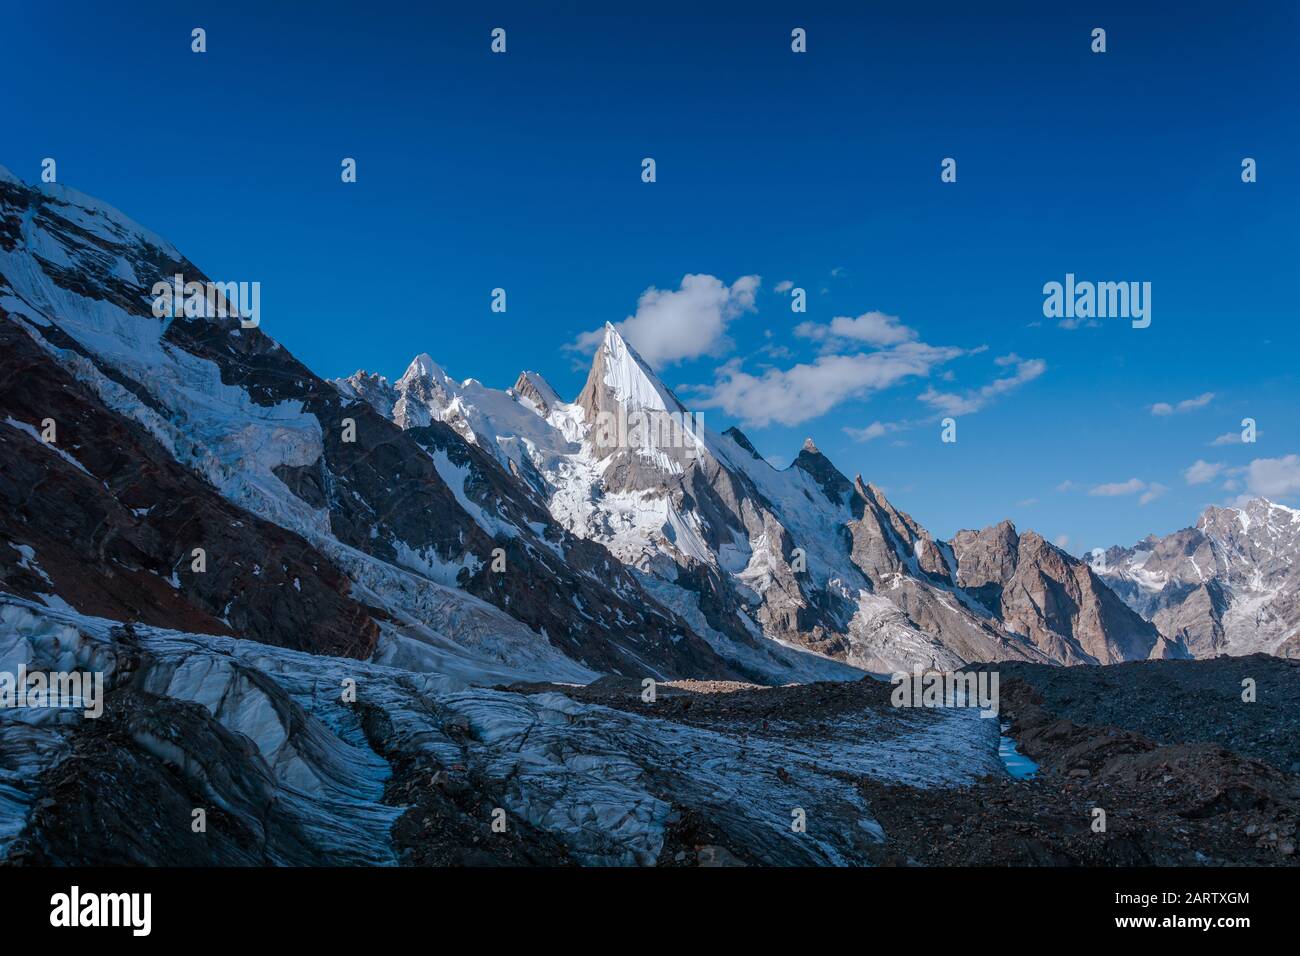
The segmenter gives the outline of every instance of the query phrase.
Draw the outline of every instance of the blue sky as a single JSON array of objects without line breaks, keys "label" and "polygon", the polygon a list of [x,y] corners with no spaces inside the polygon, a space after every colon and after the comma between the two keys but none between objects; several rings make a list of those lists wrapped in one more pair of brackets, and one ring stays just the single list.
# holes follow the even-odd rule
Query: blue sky
[{"label": "blue sky", "polygon": [[[634,327],[653,340],[656,320],[684,322],[693,344],[652,343],[666,380],[718,430],[738,420],[761,451],[784,465],[808,435],[850,476],[859,472],[938,535],[1009,518],[1079,551],[1190,525],[1201,508],[1254,489],[1300,505],[1297,332],[1300,8],[1290,3],[1074,5],[1060,13],[1038,3],[781,6],[656,4],[613,13],[596,4],[505,5],[460,14],[373,2],[274,12],[263,3],[18,6],[9,12],[0,45],[7,81],[0,163],[33,182],[46,155],[57,158],[60,181],[106,200],[170,239],[213,278],[261,282],[263,327],[323,376],[366,368],[396,377],[415,353],[428,351],[452,374],[505,388],[523,367],[540,370],[569,398],[582,386],[585,357],[571,347],[584,333],[635,314],[645,289],[679,291],[685,275],[716,277],[648,306]],[[1072,272],[1082,279],[1152,283],[1152,326],[1138,330],[1121,318],[1070,329],[1042,316],[1042,285]],[[1212,445],[1248,415],[1258,421],[1258,443]],[[797,316],[777,284],[788,280],[808,291],[808,312]],[[941,408],[960,408],[956,444],[940,442]],[[860,338],[827,335],[831,322],[879,312],[850,326]],[[358,159],[358,183],[340,183],[342,157]],[[489,31],[507,29],[507,54],[489,53]],[[208,53],[190,53],[192,27],[207,29]],[[790,52],[792,27],[808,30],[808,53]],[[1259,182],[1241,183],[1241,158],[1257,159]],[[940,183],[942,158],[957,159],[957,183]],[[489,311],[492,288],[507,289],[508,312]],[[1107,53],[1090,52],[1090,31],[1107,29]],[[885,435],[863,442],[850,435],[879,421]],[[645,156],[657,160],[657,183],[640,181]]]}]

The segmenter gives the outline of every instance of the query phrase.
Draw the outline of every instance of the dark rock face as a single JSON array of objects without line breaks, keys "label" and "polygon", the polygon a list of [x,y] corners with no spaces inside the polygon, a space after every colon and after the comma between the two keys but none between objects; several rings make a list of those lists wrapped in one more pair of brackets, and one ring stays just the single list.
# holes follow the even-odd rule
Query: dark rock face
[{"label": "dark rock face", "polygon": [[[53,592],[86,614],[216,634],[237,633],[266,643],[336,655],[366,657],[373,651],[381,613],[350,598],[351,581],[304,539],[232,505],[211,486],[180,465],[141,427],[108,409],[78,381],[72,378],[0,310],[0,401],[10,419],[39,430],[45,418],[56,422],[56,442],[48,447],[18,427],[0,423],[0,534],[9,544],[0,548],[0,587],[26,597]],[[193,548],[205,550],[206,571],[193,572]],[[17,550],[24,545],[35,552],[35,568]]]},{"label": "dark rock face", "polygon": [[949,652],[965,662],[1005,659],[1043,659],[1032,644],[1007,633],[994,612],[957,587],[943,544],[934,540],[911,516],[895,508],[876,485],[862,483],[860,476],[854,483],[854,497],[851,506],[859,517],[848,525],[852,537],[851,554],[853,562],[867,576],[875,591],[900,608],[920,631],[935,638]]},{"label": "dark rock face", "polygon": [[817,448],[809,438],[805,442],[793,464],[807,473],[820,485],[828,500],[838,505],[847,502],[853,491],[853,486]]},{"label": "dark rock face", "polygon": [[513,389],[516,394],[532,403],[538,413],[545,418],[560,402],[559,397],[550,384],[538,373],[530,371],[520,372]]}]

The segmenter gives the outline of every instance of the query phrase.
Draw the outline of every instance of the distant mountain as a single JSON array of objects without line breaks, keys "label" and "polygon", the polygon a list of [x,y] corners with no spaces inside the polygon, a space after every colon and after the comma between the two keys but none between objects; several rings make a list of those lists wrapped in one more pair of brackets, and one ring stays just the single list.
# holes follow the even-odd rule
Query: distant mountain
[{"label": "distant mountain", "polygon": [[1196,658],[1264,652],[1286,657],[1300,657],[1300,511],[1258,497],[1237,508],[1209,507],[1194,526],[1160,538],[1152,535],[1133,546],[1093,550],[1088,557],[1090,566],[1132,608],[1153,623],[1168,640],[1181,641]]},{"label": "distant mountain", "polygon": [[607,325],[580,396],[567,404],[537,372],[522,372],[512,389],[493,390],[472,379],[454,381],[427,355],[417,356],[394,386],[364,370],[335,383],[344,396],[368,403],[406,429],[441,422],[494,457],[567,532],[602,545],[631,571],[644,589],[685,618],[719,655],[747,673],[773,679],[806,679],[835,673],[817,658],[790,657],[786,648],[799,648],[873,672],[1006,659],[1068,663],[1104,663],[1177,653],[1077,560],[1030,533],[1020,539],[1008,523],[984,532],[963,532],[950,544],[936,540],[911,517],[895,508],[877,486],[849,480],[809,441],[784,471],[768,465],[738,428],[718,433],[700,423],[612,325]]},{"label": "distant mountain", "polygon": [[1187,656],[1177,641],[1162,640],[1154,627],[1126,606],[1084,563],[1049,543],[1034,531],[1018,534],[1009,520],[979,532],[959,532],[950,544],[958,563],[957,583],[994,610],[1009,630],[1026,634],[1053,659],[1066,663],[1117,663],[1122,661]]}]

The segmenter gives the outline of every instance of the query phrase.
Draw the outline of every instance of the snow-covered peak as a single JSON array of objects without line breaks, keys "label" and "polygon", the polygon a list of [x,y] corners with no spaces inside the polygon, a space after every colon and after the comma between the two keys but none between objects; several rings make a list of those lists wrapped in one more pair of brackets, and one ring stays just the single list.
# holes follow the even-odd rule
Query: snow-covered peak
[{"label": "snow-covered peak", "polygon": [[416,381],[429,382],[437,384],[443,384],[449,380],[444,371],[432,358],[428,353],[421,352],[413,359],[404,373],[395,385],[400,391]]},{"label": "snow-covered peak", "polygon": [[[603,386],[613,400],[627,411],[636,410],[683,412],[684,407],[653,371],[648,364],[623,337],[612,323],[606,322],[605,336],[594,358],[591,372],[583,395]],[[581,396],[578,403],[586,405]]]},{"label": "snow-covered peak", "polygon": [[24,189],[29,188],[44,196],[47,204],[55,214],[87,233],[92,241],[99,240],[113,247],[134,246],[151,246],[171,260],[179,260],[183,257],[172,243],[134,220],[110,204],[68,186],[57,183],[36,183],[30,187],[5,167],[0,166],[0,182]]},{"label": "snow-covered peak", "polygon": [[[392,409],[393,420],[403,428],[428,426],[433,420],[442,420],[452,424],[463,417],[451,409],[459,383],[449,378],[428,353],[419,353],[395,384],[396,399]],[[468,438],[469,432],[459,429]]]}]

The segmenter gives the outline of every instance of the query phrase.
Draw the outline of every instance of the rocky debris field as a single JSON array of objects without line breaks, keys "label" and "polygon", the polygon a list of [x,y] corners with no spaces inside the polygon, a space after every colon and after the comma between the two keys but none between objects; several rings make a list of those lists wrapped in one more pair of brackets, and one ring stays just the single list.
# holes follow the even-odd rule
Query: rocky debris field
[{"label": "rocky debris field", "polygon": [[[1159,744],[1216,743],[1232,751],[1290,773],[1300,773],[1300,661],[1259,654],[1240,657],[1224,656],[1199,662],[1157,661],[1134,662],[1099,668],[1062,668],[1010,662],[995,665],[1004,682],[1017,677],[1032,686],[1042,697],[1044,708],[1057,715],[1083,725],[1112,725],[1144,735]],[[1254,681],[1255,701],[1247,704],[1242,698],[1244,680]]]},{"label": "rocky debris field", "polygon": [[770,687],[734,682],[708,681],[680,681],[656,683],[654,702],[644,701],[641,683],[632,679],[608,677],[583,686],[555,685],[516,685],[507,689],[557,690],[576,700],[698,727],[730,730],[759,737],[798,737],[828,740],[843,732],[844,720],[859,721],[869,714],[860,731],[879,741],[924,727],[933,721],[933,712],[893,707],[889,702],[893,686],[870,677],[856,681],[826,682]]},{"label": "rocky debris field", "polygon": [[[1156,661],[1097,668],[1062,668],[1015,664],[996,665],[1001,674],[1003,716],[1020,751],[1041,765],[1033,779],[987,778],[967,789],[939,791],[862,782],[863,793],[889,837],[894,863],[932,865],[1295,865],[1300,832],[1300,776],[1294,772],[1299,671],[1294,663],[1261,656],[1200,661]],[[1241,678],[1254,675],[1262,699],[1250,705],[1241,700]],[[1094,831],[1095,810],[1105,811],[1105,832]]]},{"label": "rocky debris field", "polygon": [[[872,775],[852,775],[885,840],[869,854],[869,862],[886,865],[1041,865],[1130,866],[1153,865],[1294,865],[1300,828],[1300,776],[1295,773],[1300,672],[1294,662],[1259,656],[1198,661],[1154,661],[1099,668],[1014,664],[984,665],[1000,671],[1003,717],[1021,752],[1040,764],[1037,776],[1023,781],[995,771],[958,787],[917,786]],[[868,679],[861,682],[762,688],[744,686],[658,685],[654,703],[643,701],[641,685],[629,680],[605,680],[583,687],[555,688],[578,700],[702,727],[749,728],[752,738],[770,734],[815,738],[853,721],[878,740],[906,733],[932,717],[933,711],[893,709],[889,685]],[[689,817],[669,832],[661,865],[723,865],[745,863],[746,847],[731,846],[704,821]],[[1241,701],[1241,680],[1253,676],[1259,697],[1253,705]],[[1094,830],[1097,808],[1105,812],[1105,831]]]}]

